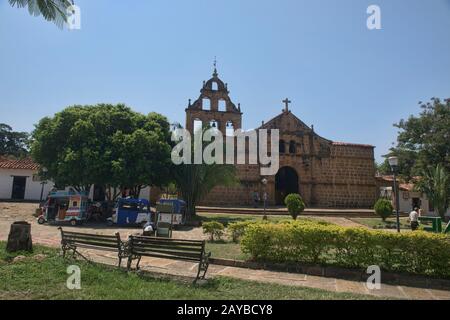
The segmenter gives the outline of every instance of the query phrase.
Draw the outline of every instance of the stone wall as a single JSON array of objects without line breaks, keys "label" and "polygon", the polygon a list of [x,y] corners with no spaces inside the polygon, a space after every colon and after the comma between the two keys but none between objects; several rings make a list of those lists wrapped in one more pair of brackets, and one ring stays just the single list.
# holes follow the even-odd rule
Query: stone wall
[{"label": "stone wall", "polygon": [[[290,154],[280,155],[280,167],[289,166],[295,169],[299,177],[299,192],[310,207],[339,208],[367,208],[372,207],[377,197],[377,188],[375,182],[375,173],[373,147],[367,146],[336,144],[330,143],[330,156],[324,158],[306,155],[301,153],[294,155]],[[232,187],[216,187],[211,192],[202,202],[203,205],[223,205],[236,206],[252,204],[252,194],[256,189],[262,196],[264,188],[261,182],[260,170],[259,165],[238,165],[237,170],[240,185]],[[275,176],[269,176],[266,188],[268,195],[268,204],[275,205]]]}]

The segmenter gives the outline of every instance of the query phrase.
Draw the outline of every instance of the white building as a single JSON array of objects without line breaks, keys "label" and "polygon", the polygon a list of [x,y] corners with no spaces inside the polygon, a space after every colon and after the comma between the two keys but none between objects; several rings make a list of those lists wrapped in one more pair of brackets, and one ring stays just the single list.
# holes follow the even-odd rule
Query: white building
[{"label": "white building", "polygon": [[[424,215],[429,215],[434,216],[439,215],[435,211],[432,205],[424,194],[415,190],[413,183],[405,183],[399,180],[399,211],[405,213],[409,213],[415,207],[419,207]],[[376,176],[377,182],[380,192],[380,197],[391,199],[393,205],[395,208],[395,197],[393,191],[393,176]],[[446,215],[450,215],[450,207],[447,211]]]},{"label": "white building", "polygon": [[[16,159],[0,158],[0,200],[13,200],[36,201],[40,201],[42,193],[42,199],[46,199],[47,194],[54,188],[54,183],[50,181],[41,181],[38,173],[39,169],[39,165],[34,162],[29,158],[21,159]],[[97,186],[92,186],[90,192],[89,198],[95,201],[99,201],[104,200],[105,195],[101,188]],[[150,199],[150,188],[146,187],[140,191],[140,198]]]},{"label": "white building", "polygon": [[54,186],[52,182],[42,182],[40,179],[38,174],[39,166],[30,159],[23,159],[15,160],[2,158],[4,159],[0,159],[0,199],[5,200],[7,199],[20,200],[40,201],[42,191],[43,199]]}]

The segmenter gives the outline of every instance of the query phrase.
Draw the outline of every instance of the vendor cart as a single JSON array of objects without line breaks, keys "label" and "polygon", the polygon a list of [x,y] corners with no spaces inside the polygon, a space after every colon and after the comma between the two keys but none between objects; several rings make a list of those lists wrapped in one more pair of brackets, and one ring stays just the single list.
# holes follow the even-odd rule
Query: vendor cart
[{"label": "vendor cart", "polygon": [[120,226],[133,225],[138,225],[143,227],[152,222],[152,214],[150,210],[150,204],[148,200],[144,199],[124,198],[120,198],[116,203],[115,207],[114,207],[112,216],[107,220],[109,225],[113,225],[115,224]]},{"label": "vendor cart", "polygon": [[37,222],[40,224],[56,222],[56,223],[67,222],[74,226],[85,221],[87,217],[88,194],[83,192],[78,192],[72,189],[68,191],[54,191],[49,193],[47,200],[42,209],[42,214],[37,218]]}]

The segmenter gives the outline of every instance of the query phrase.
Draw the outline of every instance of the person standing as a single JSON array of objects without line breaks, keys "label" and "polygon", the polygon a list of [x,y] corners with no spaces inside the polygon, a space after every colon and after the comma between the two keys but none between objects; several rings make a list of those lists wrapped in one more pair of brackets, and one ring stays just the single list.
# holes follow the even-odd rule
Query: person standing
[{"label": "person standing", "polygon": [[409,218],[411,229],[413,231],[417,230],[417,229],[419,225],[418,216],[419,218],[419,208],[415,207],[414,208],[411,212],[410,211]]},{"label": "person standing", "polygon": [[258,204],[260,200],[259,193],[255,190],[252,195],[254,206],[254,208],[257,208],[258,206]]}]

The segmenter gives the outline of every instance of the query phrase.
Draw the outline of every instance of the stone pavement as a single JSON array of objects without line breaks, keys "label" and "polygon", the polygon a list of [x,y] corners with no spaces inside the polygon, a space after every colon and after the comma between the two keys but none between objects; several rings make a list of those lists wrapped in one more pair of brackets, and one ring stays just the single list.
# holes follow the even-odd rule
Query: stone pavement
[{"label": "stone pavement", "polygon": [[[378,297],[408,299],[443,299],[450,300],[450,291],[382,284],[380,290],[369,290],[363,282],[345,280],[327,277],[314,276],[302,274],[250,269],[215,265],[211,265],[206,277],[224,276],[248,280],[285,285],[317,288],[337,292],[346,292],[373,295]],[[141,262],[142,269],[160,274],[195,277],[197,264],[188,262],[144,257]],[[33,242],[58,248],[60,241],[60,235],[57,226],[38,225],[33,217],[28,217],[24,219],[32,223],[32,232]],[[140,232],[140,229],[107,227],[99,225],[100,226],[83,226],[82,232],[105,234],[113,234],[118,231],[125,240],[129,234]],[[107,252],[88,250],[82,250],[89,258],[97,262],[109,264],[117,264],[117,256],[112,252]],[[10,225],[17,217],[2,215],[0,210],[0,240],[6,240],[9,232]],[[173,238],[204,239],[201,228],[194,228],[187,231],[174,231]],[[77,229],[81,231],[79,227],[71,227],[67,226],[66,229]]]}]

